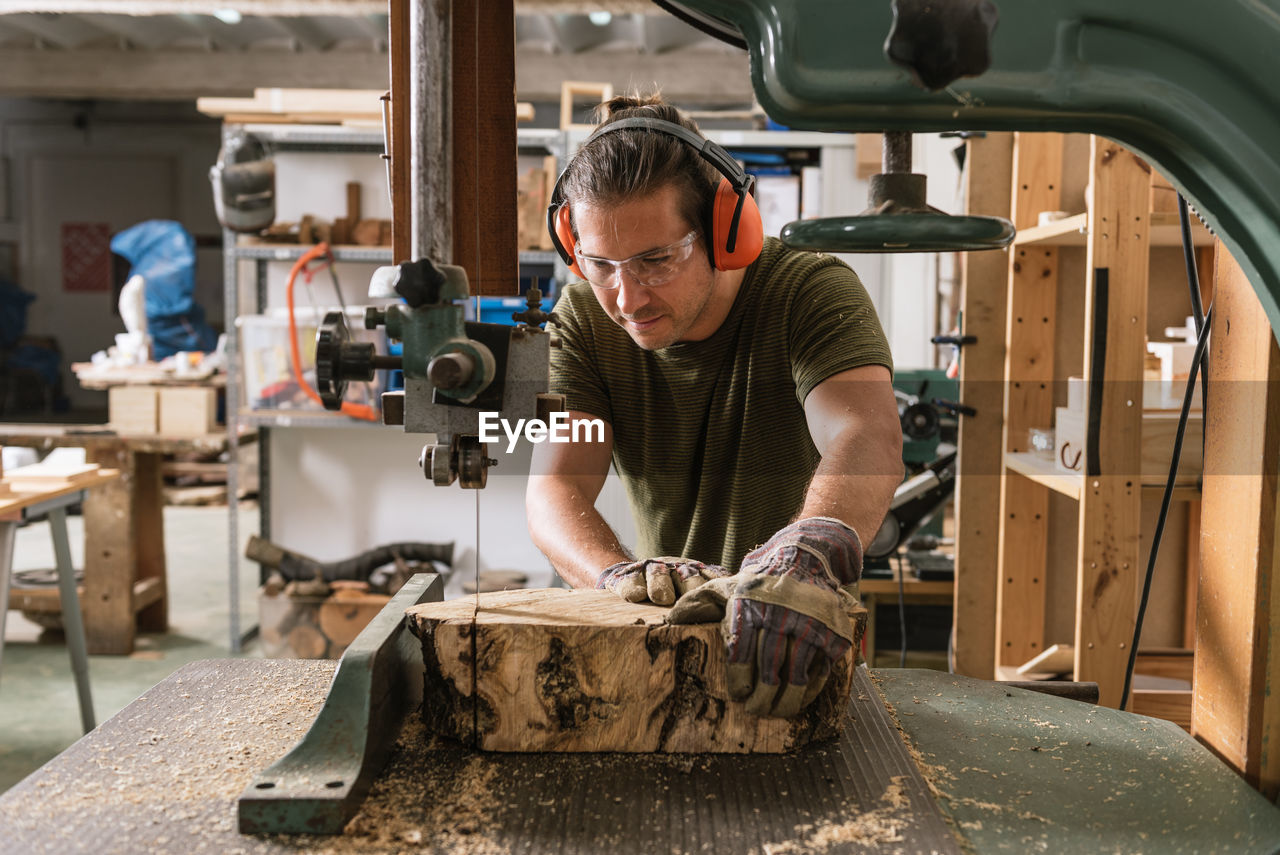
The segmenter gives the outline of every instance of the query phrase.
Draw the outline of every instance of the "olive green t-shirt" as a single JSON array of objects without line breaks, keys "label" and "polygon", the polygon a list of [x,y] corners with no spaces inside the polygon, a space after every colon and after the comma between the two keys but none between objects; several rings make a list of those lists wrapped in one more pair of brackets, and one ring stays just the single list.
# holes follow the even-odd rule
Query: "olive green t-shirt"
[{"label": "olive green t-shirt", "polygon": [[791,521],[799,511],[819,458],[801,405],[818,383],[841,371],[872,364],[893,368],[891,355],[872,302],[856,274],[840,260],[826,255],[788,250],[775,238],[767,238],[761,255],[748,270],[732,308],[720,329],[703,341],[683,342],[655,351],[644,351],[603,311],[587,283],[567,285],[555,309],[561,346],[551,351],[551,391],[566,395],[567,407],[604,419],[613,426],[613,463],[628,492],[638,532],[637,557],[680,556],[735,569],[744,555]]}]

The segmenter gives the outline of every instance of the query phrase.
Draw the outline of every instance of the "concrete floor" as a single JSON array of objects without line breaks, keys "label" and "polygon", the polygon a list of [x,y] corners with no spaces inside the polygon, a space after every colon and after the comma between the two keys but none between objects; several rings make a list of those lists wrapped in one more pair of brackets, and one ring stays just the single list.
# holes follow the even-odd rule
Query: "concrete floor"
[{"label": "concrete floor", "polygon": [[[179,667],[194,660],[230,657],[227,507],[172,507],[165,507],[165,535],[170,603],[170,633],[140,636],[132,656],[90,656],[90,680],[97,722],[101,723]],[[0,792],[6,790],[82,736],[76,696],[67,650],[61,632],[45,632],[14,610],[8,614],[3,659],[0,665]],[[14,571],[54,567],[54,556],[48,523],[38,521],[18,530],[14,552]],[[257,565],[242,559],[240,570],[241,625],[246,628],[257,624]],[[75,566],[83,566],[83,521],[79,516],[68,517],[69,538]],[[240,534],[244,539],[257,530],[257,507],[247,504],[240,509]],[[240,655],[259,656],[252,641]]]}]

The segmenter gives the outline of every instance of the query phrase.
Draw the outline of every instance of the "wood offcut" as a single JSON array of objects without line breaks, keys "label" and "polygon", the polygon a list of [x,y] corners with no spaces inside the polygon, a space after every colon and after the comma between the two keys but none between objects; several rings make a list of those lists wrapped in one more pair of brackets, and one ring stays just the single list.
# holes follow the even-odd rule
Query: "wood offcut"
[{"label": "wood offcut", "polygon": [[718,624],[678,626],[664,624],[666,608],[626,603],[610,592],[544,589],[500,592],[470,598],[418,605],[408,611],[410,628],[422,640],[425,671],[423,714],[429,730],[478,748],[495,751],[780,753],[838,735],[846,707],[854,664],[867,614],[860,606],[855,613],[855,645],[837,665],[817,699],[795,719],[761,718],[747,714],[742,703],[730,700],[726,687],[724,646]]}]

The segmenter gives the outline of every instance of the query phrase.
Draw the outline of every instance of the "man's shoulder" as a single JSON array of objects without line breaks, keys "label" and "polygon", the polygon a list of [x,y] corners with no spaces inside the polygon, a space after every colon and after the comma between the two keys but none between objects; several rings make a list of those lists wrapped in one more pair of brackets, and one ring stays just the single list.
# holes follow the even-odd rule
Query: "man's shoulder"
[{"label": "man's shoulder", "polygon": [[861,282],[852,268],[842,260],[834,256],[822,253],[788,248],[777,238],[767,237],[756,276],[765,281],[783,283],[799,287],[821,273],[823,278],[846,279],[851,282]]}]

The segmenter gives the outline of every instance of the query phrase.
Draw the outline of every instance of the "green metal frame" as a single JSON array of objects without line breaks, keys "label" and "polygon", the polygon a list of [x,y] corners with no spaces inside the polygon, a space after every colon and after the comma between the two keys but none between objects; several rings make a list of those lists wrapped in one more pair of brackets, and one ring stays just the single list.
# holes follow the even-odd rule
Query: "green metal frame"
[{"label": "green metal frame", "polygon": [[419,641],[406,629],[404,613],[411,605],[443,600],[443,581],[437,574],[414,575],[347,648],[335,673],[323,706],[306,735],[289,753],[255,778],[238,800],[240,833],[338,833],[352,817],[385,764],[405,718],[421,705],[424,669]]},{"label": "green metal frame", "polygon": [[749,46],[753,89],[770,117],[796,129],[839,131],[880,130],[940,131],[953,129],[1089,132],[1119,141],[1155,164],[1196,207],[1246,271],[1275,329],[1280,329],[1280,99],[1275,82],[1280,76],[1280,1],[1260,0],[995,0],[1001,17],[992,43],[993,66],[979,77],[961,80],[942,93],[927,92],[911,84],[907,72],[890,63],[882,49],[892,21],[891,0],[681,0],[681,6],[722,19],[738,29]]}]

